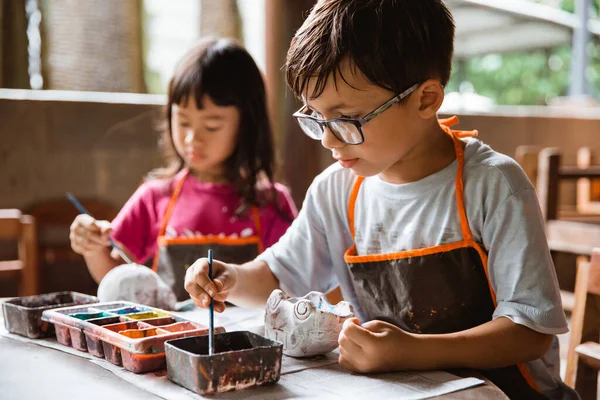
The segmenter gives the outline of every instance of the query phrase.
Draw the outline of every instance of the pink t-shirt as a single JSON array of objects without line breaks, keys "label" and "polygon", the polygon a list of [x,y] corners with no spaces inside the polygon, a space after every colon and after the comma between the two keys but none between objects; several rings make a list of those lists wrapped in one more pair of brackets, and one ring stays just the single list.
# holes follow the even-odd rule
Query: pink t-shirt
[{"label": "pink t-shirt", "polygon": [[[165,235],[171,237],[181,236],[218,235],[245,237],[256,234],[254,219],[251,211],[239,219],[234,214],[241,201],[232,185],[201,182],[189,174],[185,181],[168,223]],[[180,171],[172,181],[150,181],[141,185],[126,203],[112,223],[113,239],[123,244],[135,257],[138,263],[145,263],[154,256],[157,246],[157,240],[164,216],[175,186],[186,171]],[[292,220],[297,216],[297,210],[288,190],[282,185],[275,183],[279,209],[285,218],[279,215],[272,203],[259,209],[261,238],[265,249],[277,242],[291,224]]]}]

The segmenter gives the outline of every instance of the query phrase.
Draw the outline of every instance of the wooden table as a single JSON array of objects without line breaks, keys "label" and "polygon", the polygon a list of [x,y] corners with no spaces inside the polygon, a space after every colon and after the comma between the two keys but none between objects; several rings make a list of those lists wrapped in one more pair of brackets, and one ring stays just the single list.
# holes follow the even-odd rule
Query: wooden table
[{"label": "wooden table", "polygon": [[[160,398],[123,380],[107,370],[83,358],[49,348],[19,341],[0,336],[0,396],[1,400],[42,399],[78,399],[101,400],[112,399],[116,400],[145,399],[159,400]],[[483,385],[435,398],[446,400],[477,400],[482,399],[503,400],[508,399],[498,388],[488,381]],[[259,389],[266,390],[266,395],[272,395],[276,398],[286,398],[284,385],[280,384]],[[474,376],[465,371],[464,376]]]}]

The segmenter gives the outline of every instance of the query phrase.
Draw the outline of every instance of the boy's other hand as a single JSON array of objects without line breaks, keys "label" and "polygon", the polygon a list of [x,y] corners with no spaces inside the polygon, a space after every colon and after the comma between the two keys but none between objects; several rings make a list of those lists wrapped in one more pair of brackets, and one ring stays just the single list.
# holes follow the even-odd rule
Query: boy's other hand
[{"label": "boy's other hand", "polygon": [[355,372],[363,373],[386,372],[411,369],[411,357],[415,356],[416,341],[414,336],[389,323],[376,320],[367,322],[361,326],[357,317],[345,321],[343,328],[339,336],[339,363],[345,368]]},{"label": "boy's other hand", "polygon": [[237,281],[237,272],[234,266],[213,260],[213,281],[210,281],[208,274],[208,258],[201,258],[188,268],[185,279],[185,288],[196,305],[202,308],[208,308],[210,304],[210,297],[214,298],[214,310],[222,313],[225,309],[225,301],[235,285]]},{"label": "boy's other hand", "polygon": [[77,253],[83,255],[103,251],[110,246],[109,237],[112,230],[111,225],[109,221],[99,221],[88,215],[84,214],[80,214],[74,220],[70,228],[70,240],[72,249]]}]

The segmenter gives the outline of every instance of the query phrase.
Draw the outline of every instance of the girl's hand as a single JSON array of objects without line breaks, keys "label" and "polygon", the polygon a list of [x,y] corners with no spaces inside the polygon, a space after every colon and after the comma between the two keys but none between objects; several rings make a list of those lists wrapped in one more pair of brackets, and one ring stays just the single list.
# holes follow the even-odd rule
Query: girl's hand
[{"label": "girl's hand", "polygon": [[98,221],[88,215],[80,214],[74,220],[70,228],[70,240],[72,249],[77,253],[85,256],[96,252],[104,251],[110,246],[109,237],[112,229],[109,221]]},{"label": "girl's hand", "polygon": [[345,321],[343,328],[338,339],[340,352],[339,361],[340,365],[352,371],[363,373],[386,372],[413,369],[410,362],[419,348],[414,336],[389,323],[376,320],[367,322],[361,326],[357,317]]},{"label": "girl's hand", "polygon": [[201,258],[188,268],[185,279],[185,289],[190,295],[196,305],[202,308],[208,308],[210,303],[210,297],[214,298],[214,310],[222,313],[225,309],[225,301],[237,282],[237,271],[235,266],[217,261],[213,259],[213,282],[210,281],[208,275],[208,258]]}]

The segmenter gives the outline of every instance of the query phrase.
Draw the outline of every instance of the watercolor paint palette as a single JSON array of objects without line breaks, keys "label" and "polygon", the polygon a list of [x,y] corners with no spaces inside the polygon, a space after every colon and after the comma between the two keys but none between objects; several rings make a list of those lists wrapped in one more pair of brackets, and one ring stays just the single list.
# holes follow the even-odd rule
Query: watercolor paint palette
[{"label": "watercolor paint palette", "polygon": [[208,336],[191,337],[169,340],[165,344],[168,378],[172,381],[190,390],[202,395],[207,394],[212,394],[247,388],[276,382],[280,379],[283,350],[283,344],[266,338],[248,331],[237,331],[214,335],[214,341],[215,351],[213,355],[208,355]]},{"label": "watercolor paint palette", "polygon": [[[208,327],[199,323],[190,321],[160,309],[129,302],[108,302],[91,305],[60,308],[46,311],[42,315],[42,319],[55,325],[57,339],[60,343],[105,359],[134,373],[142,373],[164,369],[166,365],[164,341],[190,336],[207,335]],[[221,333],[226,331],[221,327],[216,327],[215,332]]]},{"label": "watercolor paint palette", "polygon": [[71,306],[98,303],[98,297],[70,291],[65,291],[31,296],[21,297],[8,300],[2,303],[5,326],[8,331],[19,335],[34,339],[49,337],[54,335],[54,328],[52,324],[42,320],[42,313],[47,310]]}]

